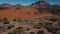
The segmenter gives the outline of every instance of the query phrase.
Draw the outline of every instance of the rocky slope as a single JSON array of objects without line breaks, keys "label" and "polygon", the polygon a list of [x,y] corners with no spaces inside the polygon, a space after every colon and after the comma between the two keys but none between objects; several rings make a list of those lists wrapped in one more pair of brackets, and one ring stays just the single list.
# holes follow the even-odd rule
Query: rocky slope
[{"label": "rocky slope", "polygon": [[50,4],[44,1],[39,1],[37,2],[32,4],[31,6],[37,8],[49,8],[50,6]]}]

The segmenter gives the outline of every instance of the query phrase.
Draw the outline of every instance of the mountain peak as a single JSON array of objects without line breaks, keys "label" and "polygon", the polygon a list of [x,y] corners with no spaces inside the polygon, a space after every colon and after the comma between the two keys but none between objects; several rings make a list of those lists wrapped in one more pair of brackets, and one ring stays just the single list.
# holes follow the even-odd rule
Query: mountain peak
[{"label": "mountain peak", "polygon": [[21,5],[20,4],[16,4],[16,5],[13,6],[15,7],[21,7]]},{"label": "mountain peak", "polygon": [[13,6],[11,4],[5,3],[3,4],[2,5],[1,3],[0,8],[4,9],[5,8],[11,8]]},{"label": "mountain peak", "polygon": [[42,0],[40,1],[38,1],[38,3],[41,2],[46,2]]},{"label": "mountain peak", "polygon": [[37,2],[32,4],[31,6],[37,8],[48,8],[46,7],[50,6],[50,4],[44,1],[39,1]]}]

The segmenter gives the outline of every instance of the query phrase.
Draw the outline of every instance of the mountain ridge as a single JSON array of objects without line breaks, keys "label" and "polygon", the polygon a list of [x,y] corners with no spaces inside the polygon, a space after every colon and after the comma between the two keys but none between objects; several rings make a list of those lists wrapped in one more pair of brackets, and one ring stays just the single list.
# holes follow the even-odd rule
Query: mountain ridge
[{"label": "mountain ridge", "polygon": [[[51,6],[55,6],[48,3],[49,2],[42,1],[38,1],[36,2],[31,4],[28,6],[33,6],[35,4],[41,6],[39,5],[44,5],[49,6],[47,5]],[[2,3],[4,4],[0,4],[0,6],[6,6],[4,5],[11,6],[17,6],[15,5],[19,6],[23,6],[25,5],[18,4],[14,5],[7,3]],[[58,6],[60,6],[59,4]]]},{"label": "mountain ridge", "polygon": [[[42,14],[42,15],[46,14],[45,17],[47,14],[58,15],[60,16],[60,8],[59,8],[60,6],[57,7],[56,5],[53,6],[46,2],[45,1],[38,1],[39,2],[33,3],[34,6],[31,5],[30,6],[23,6],[19,4],[16,4],[16,5],[11,5],[11,4],[8,4],[8,3],[2,4],[0,5],[0,11],[2,14],[0,14],[0,17],[2,15],[2,18],[3,16],[6,15],[5,17],[9,14],[10,17],[11,15],[16,16],[19,15],[22,16],[23,13],[23,18],[25,16],[25,14],[27,15],[27,17],[31,17],[32,16],[33,17],[33,16],[37,16],[38,15],[38,16]],[[10,13],[14,13],[15,15],[12,14],[10,15]],[[21,12],[22,14],[19,14]],[[6,13],[9,13],[6,15]],[[38,5],[38,7],[36,5]],[[14,11],[16,11],[16,13]],[[6,5],[8,5],[6,6]],[[57,8],[55,9],[55,8]],[[24,13],[24,12],[26,12]],[[18,14],[16,15],[16,14]],[[2,6],[2,7],[1,6]],[[5,6],[5,7],[4,7]],[[26,13],[27,13],[27,14]],[[30,16],[29,16],[30,15]]]}]

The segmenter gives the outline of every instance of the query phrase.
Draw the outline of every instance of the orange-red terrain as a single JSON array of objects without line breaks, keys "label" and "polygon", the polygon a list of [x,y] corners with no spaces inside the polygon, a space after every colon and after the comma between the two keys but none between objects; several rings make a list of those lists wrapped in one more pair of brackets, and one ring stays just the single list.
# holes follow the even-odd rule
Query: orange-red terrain
[{"label": "orange-red terrain", "polygon": [[[0,10],[0,18],[8,18],[9,19],[18,18],[22,17],[23,18],[31,18],[38,17],[42,17],[47,16],[54,17],[52,14],[48,13],[39,13],[37,9],[30,7],[20,7],[19,9],[15,8],[6,9],[4,10]],[[37,14],[38,15],[35,14],[36,12]],[[58,16],[57,15],[57,17],[58,17]]]},{"label": "orange-red terrain", "polygon": [[[5,18],[3,17],[12,18],[10,19],[15,18],[21,17],[25,18],[32,17],[30,18],[37,16],[33,13],[35,12],[39,14],[35,8],[25,7],[21,7],[18,9],[14,8],[3,10],[0,11],[0,18]],[[31,14],[28,14],[29,13]]]},{"label": "orange-red terrain", "polygon": [[[52,16],[52,14],[47,13],[43,13],[43,14],[38,12],[38,10],[34,8],[30,7],[20,7],[19,9],[13,8],[4,10],[0,10],[0,18],[5,18],[6,17],[10,19],[15,18],[21,18],[19,17],[26,18],[31,18],[43,16]],[[36,12],[37,14],[38,15],[35,14]]]},{"label": "orange-red terrain", "polygon": [[52,6],[49,4],[43,1],[39,1],[35,3],[34,3],[30,6],[22,6],[18,4],[14,6],[12,6],[9,4],[4,4],[0,5],[0,34],[60,34],[60,10],[59,6],[56,5]]}]

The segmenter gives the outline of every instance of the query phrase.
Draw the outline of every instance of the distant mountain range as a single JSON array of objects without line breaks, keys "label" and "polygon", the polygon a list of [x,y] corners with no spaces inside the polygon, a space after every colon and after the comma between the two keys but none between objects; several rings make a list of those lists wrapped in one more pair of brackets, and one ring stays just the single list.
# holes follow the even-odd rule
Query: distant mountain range
[{"label": "distant mountain range", "polygon": [[[58,5],[52,5],[47,2],[43,1],[39,1],[34,3],[33,3],[29,6],[33,7],[38,8],[50,8],[48,7],[52,8],[51,7],[59,8],[60,6]],[[8,7],[9,8],[14,7],[18,7],[23,6],[19,4],[13,5],[6,3],[2,4],[0,4],[0,8],[3,7],[1,8],[5,7],[4,8]]]},{"label": "distant mountain range", "polygon": [[[39,1],[37,2],[32,4],[28,7],[32,7],[38,9],[39,12],[42,12],[40,11],[44,12],[45,11],[49,13],[56,14],[60,15],[60,5],[52,5],[47,2],[43,1]],[[13,8],[19,7],[18,8],[23,6],[19,4],[13,5],[6,3],[2,4],[0,4],[0,10],[4,9]]]},{"label": "distant mountain range", "polygon": [[6,9],[11,8],[18,7],[22,6],[19,4],[13,5],[6,3],[2,4],[0,4],[0,9]]}]

